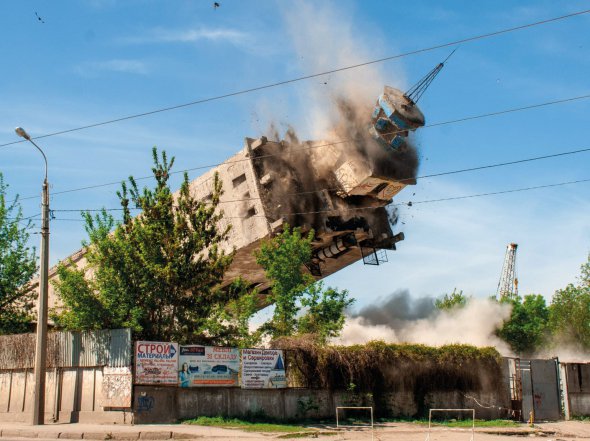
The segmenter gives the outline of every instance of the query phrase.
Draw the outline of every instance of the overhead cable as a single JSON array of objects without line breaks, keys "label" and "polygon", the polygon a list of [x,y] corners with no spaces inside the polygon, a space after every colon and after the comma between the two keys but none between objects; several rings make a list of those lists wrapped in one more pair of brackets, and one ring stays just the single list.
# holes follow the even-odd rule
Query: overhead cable
[{"label": "overhead cable", "polygon": [[[302,76],[277,82],[205,98],[189,102],[157,109],[116,118],[69,129],[54,132],[38,136],[30,139],[40,139],[60,135],[138,118],[169,111],[214,101],[289,84],[370,65],[414,55],[447,47],[454,46],[478,40],[493,37],[504,34],[567,19],[585,14],[590,13],[589,9],[547,19],[483,34],[473,36],[445,43],[398,54],[317,73]],[[0,144],[0,147],[16,144],[24,141],[20,140],[2,144]]]},{"label": "overhead cable", "polygon": [[[246,158],[223,162],[197,166],[177,171],[170,172],[170,175],[185,173],[192,171],[208,169],[223,165],[229,165],[254,160],[260,160],[272,157],[279,157],[289,153],[331,146],[341,145],[353,141],[351,138],[343,140],[306,146],[299,148],[292,148],[278,154],[266,154],[251,158]],[[590,94],[578,96],[520,107],[482,114],[463,117],[456,119],[426,125],[421,129],[463,122],[515,112],[534,109],[536,108],[590,98]],[[113,181],[104,183],[52,192],[51,196],[105,187],[120,184],[122,181]],[[134,178],[137,181],[153,178],[153,174]],[[38,195],[19,198],[19,200],[24,200],[35,199]],[[387,133],[393,134],[399,131]]]},{"label": "overhead cable", "polygon": [[[449,171],[424,175],[411,178],[392,180],[391,182],[403,183],[410,181],[457,174],[512,165],[530,162],[586,152],[590,152],[589,148],[575,150],[540,156],[486,165]],[[339,191],[341,188],[325,188],[315,190],[289,193],[285,193],[284,196],[292,196],[308,194],[319,193],[326,191]],[[245,202],[255,200],[259,200],[262,198],[256,197],[219,201],[219,204],[241,202]],[[85,210],[77,209],[56,209],[55,212],[103,211],[101,209],[89,209]],[[114,209],[106,209],[106,211],[120,211],[124,209],[115,207]]]},{"label": "overhead cable", "polygon": [[[483,197],[541,189],[581,183],[590,182],[590,179],[585,179],[548,184],[528,187],[511,189],[492,192],[482,193],[467,195],[455,196],[444,198],[416,201],[411,201],[389,204],[387,207],[393,206],[398,207],[406,206],[411,207],[418,204],[424,204],[465,199],[469,199]],[[318,210],[314,211],[296,212],[278,214],[277,217],[283,217],[303,215],[342,212],[347,212],[365,210],[378,209],[385,208],[380,206],[365,206],[361,207],[353,207],[345,209]],[[224,217],[224,219],[237,219],[260,218],[267,218],[267,216],[257,215],[252,216],[238,216]],[[60,218],[56,218],[52,220],[77,221],[83,222],[85,219]],[[53,210],[56,211],[71,211],[69,210]]]}]

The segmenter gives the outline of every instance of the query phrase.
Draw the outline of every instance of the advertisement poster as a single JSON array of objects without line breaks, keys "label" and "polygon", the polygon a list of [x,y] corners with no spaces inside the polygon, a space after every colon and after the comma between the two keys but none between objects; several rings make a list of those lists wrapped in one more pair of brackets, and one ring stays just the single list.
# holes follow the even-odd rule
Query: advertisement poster
[{"label": "advertisement poster", "polygon": [[241,384],[243,388],[287,388],[283,350],[255,349],[243,349],[241,358],[242,378]]},{"label": "advertisement poster", "polygon": [[133,379],[130,367],[113,367],[103,366],[102,397],[100,401],[101,407],[107,407],[130,408],[132,405],[132,399]]},{"label": "advertisement poster", "polygon": [[159,342],[137,341],[135,348],[135,364],[136,384],[151,385],[177,385],[178,371],[178,343]]},{"label": "advertisement poster", "polygon": [[227,386],[225,387],[239,386],[238,380],[239,366],[239,349],[231,348],[190,345],[185,346],[180,346],[180,352],[178,370],[178,386],[183,387],[208,386]]}]

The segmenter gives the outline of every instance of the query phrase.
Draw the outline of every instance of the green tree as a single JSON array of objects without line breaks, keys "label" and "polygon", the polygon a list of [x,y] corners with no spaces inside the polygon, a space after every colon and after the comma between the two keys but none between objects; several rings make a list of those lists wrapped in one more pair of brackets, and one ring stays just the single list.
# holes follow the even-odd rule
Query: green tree
[{"label": "green tree", "polygon": [[468,298],[464,295],[462,290],[457,291],[456,287],[451,294],[446,294],[441,298],[435,300],[435,307],[440,310],[450,310],[456,308],[461,308],[465,306],[468,302]]},{"label": "green tree", "polygon": [[581,265],[581,269],[580,284],[583,287],[590,288],[590,255],[589,253],[587,260],[588,261]]},{"label": "green tree", "polygon": [[260,309],[261,303],[259,292],[255,289],[251,290],[247,282],[240,278],[232,283],[228,288],[231,300],[225,304],[218,304],[213,307],[210,315],[204,326],[204,338],[207,343],[219,346],[223,346],[243,348],[256,347],[261,343],[262,335],[262,330],[256,329],[251,329],[250,323],[253,315]]},{"label": "green tree", "polygon": [[267,301],[274,305],[274,313],[271,319],[262,326],[262,331],[271,338],[301,334],[313,334],[318,341],[325,342],[329,338],[339,335],[345,320],[344,311],[354,302],[346,290],[340,291],[330,288],[324,289],[323,284],[318,282],[308,273],[304,271],[304,265],[311,260],[314,231],[310,232],[307,236],[303,236],[299,228],[290,229],[287,225],[283,232],[263,243],[256,255],[258,264],[264,268],[267,277],[272,285]]},{"label": "green tree", "polygon": [[302,271],[303,265],[311,260],[311,244],[314,233],[310,232],[306,237],[302,236],[300,228],[291,229],[287,225],[284,231],[270,240],[263,242],[256,254],[257,263],[263,267],[266,275],[272,285],[268,299],[268,303],[273,304],[275,309],[272,319],[265,324],[266,332],[273,337],[291,335],[295,333],[297,326],[297,317],[300,307],[298,302],[304,295],[307,287],[315,281],[311,275]]},{"label": "green tree", "polygon": [[512,308],[510,317],[498,331],[498,335],[509,344],[513,351],[519,354],[531,354],[541,347],[548,337],[549,333],[549,310],[543,296],[531,294],[525,296],[523,301],[520,297],[513,300],[506,300],[506,302],[511,304]]},{"label": "green tree", "polygon": [[32,319],[31,314],[34,301],[34,293],[31,289],[29,282],[37,270],[35,249],[27,246],[31,224],[23,219],[22,209],[18,201],[18,195],[12,203],[6,200],[8,185],[4,183],[3,176],[0,172],[0,334],[9,334],[26,332]]},{"label": "green tree", "polygon": [[590,254],[587,261],[581,267],[581,276],[577,285],[572,284],[568,284],[564,289],[558,290],[554,294],[550,308],[550,324],[554,334],[559,338],[569,343],[576,344],[587,350],[590,349]]},{"label": "green tree", "polygon": [[[89,212],[83,213],[89,240],[83,244],[86,248],[87,267],[80,271],[63,262],[59,267],[59,280],[54,284],[64,307],[52,316],[58,326],[70,330],[124,327],[132,328],[137,338],[144,339],[185,342],[197,341],[202,335],[208,319],[215,306],[230,301],[231,291],[218,289],[225,271],[230,264],[233,256],[220,250],[220,243],[228,238],[229,227],[220,232],[217,226],[223,214],[217,209],[222,190],[218,175],[214,176],[211,197],[201,201],[191,195],[188,176],[186,172],[178,195],[173,195],[168,182],[174,158],[169,161],[164,151],[160,158],[155,147],[153,153],[154,166],[152,170],[156,183],[154,188],[139,189],[134,178],[130,177],[118,193],[123,215],[123,222],[118,224],[106,210],[93,217]],[[131,207],[141,210],[141,215],[132,218]],[[92,277],[84,277],[88,271]]]},{"label": "green tree", "polygon": [[329,287],[325,290],[322,282],[315,282],[308,286],[304,295],[301,300],[301,305],[308,310],[297,319],[297,332],[300,334],[310,334],[315,335],[320,342],[325,342],[330,338],[339,336],[345,321],[344,311],[355,301],[350,298],[347,290],[339,291]]}]

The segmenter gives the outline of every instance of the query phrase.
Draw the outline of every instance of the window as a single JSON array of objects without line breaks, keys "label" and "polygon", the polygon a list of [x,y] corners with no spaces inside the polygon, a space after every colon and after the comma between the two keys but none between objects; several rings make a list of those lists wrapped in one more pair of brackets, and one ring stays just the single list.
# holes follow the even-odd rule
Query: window
[{"label": "window", "polygon": [[233,188],[235,188],[239,186],[242,183],[246,181],[246,177],[245,173],[238,176],[232,180]]}]

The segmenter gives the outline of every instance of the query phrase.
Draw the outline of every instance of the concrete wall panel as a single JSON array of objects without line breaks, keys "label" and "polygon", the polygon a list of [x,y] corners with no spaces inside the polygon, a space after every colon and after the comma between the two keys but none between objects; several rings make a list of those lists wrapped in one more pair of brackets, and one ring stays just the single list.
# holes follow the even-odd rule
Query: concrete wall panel
[{"label": "concrete wall panel", "polygon": [[[116,411],[106,411],[100,406],[102,381],[102,367],[96,368],[76,368],[58,369],[56,378],[56,369],[48,369],[46,378],[45,407],[45,421],[50,422],[56,416],[59,422],[76,422],[127,423],[131,422],[131,413],[120,409]],[[14,370],[10,371],[0,371],[0,421],[10,421],[27,422],[31,421],[32,415],[34,383],[34,374],[32,370]],[[55,410],[56,390],[58,402],[57,413]]]},{"label": "concrete wall panel", "polygon": [[398,415],[404,417],[410,417],[417,414],[418,408],[413,391],[398,391],[396,392],[387,394],[385,399],[387,406],[394,415]]},{"label": "concrete wall panel", "polygon": [[80,400],[80,404],[79,411],[93,411],[95,407],[96,397],[96,388],[95,369],[82,369],[81,372],[81,378],[82,378],[80,391],[79,392]]},{"label": "concrete wall panel", "polygon": [[9,410],[11,392],[12,380],[12,371],[4,371],[0,373],[0,412],[8,412]]},{"label": "concrete wall panel", "polygon": [[164,387],[136,386],[134,390],[134,424],[155,423],[171,423],[176,422],[178,418],[177,414],[178,408],[176,401],[176,396],[178,389],[173,387],[168,388]]},{"label": "concrete wall panel", "polygon": [[293,389],[285,392],[284,408],[286,417],[320,419],[328,415],[335,413],[335,406],[332,394],[326,390]]},{"label": "concrete wall panel", "polygon": [[[46,373],[46,377],[45,402],[45,409],[46,413],[50,413],[53,417],[55,408],[56,390],[56,385],[59,381],[59,372],[56,379],[56,369],[49,369]],[[30,384],[30,390],[33,391],[34,384]]]},{"label": "concrete wall panel", "polygon": [[569,394],[570,415],[577,417],[590,416],[590,394],[588,393],[584,394],[580,393]]},{"label": "concrete wall panel", "polygon": [[[134,393],[134,423],[161,423],[206,416],[244,417],[257,414],[280,420],[287,420],[308,418],[317,419],[335,419],[335,406],[373,406],[376,416],[386,413],[397,416],[415,416],[421,410],[432,408],[476,408],[476,418],[488,419],[508,416],[505,409],[501,410],[497,407],[507,408],[511,403],[502,401],[503,394],[498,391],[471,394],[479,403],[494,403],[496,407],[490,410],[479,406],[460,392],[444,392],[427,394],[423,405],[419,406],[412,391],[402,391],[386,394],[380,403],[374,403],[371,394],[353,394],[343,391],[334,392],[327,390],[299,389],[265,390],[230,388],[170,388],[147,386],[136,386]],[[456,418],[459,414],[454,414],[449,418]]]},{"label": "concrete wall panel", "polygon": [[63,369],[61,376],[60,412],[70,412],[79,410],[78,405],[78,386],[80,375],[79,369],[73,368],[75,369]]},{"label": "concrete wall panel", "polygon": [[179,389],[176,393],[178,410],[177,417],[181,419],[187,419],[194,418],[198,416],[225,416],[229,415],[228,409],[229,403],[228,404],[229,397],[228,390],[221,388],[200,388],[198,389]]},{"label": "concrete wall panel", "polygon": [[243,416],[262,414],[272,418],[281,419],[285,419],[285,390],[265,390],[243,389],[235,389],[236,393],[232,393],[229,410],[230,415]]},{"label": "concrete wall panel", "polygon": [[9,412],[21,412],[24,410],[24,406],[26,390],[25,388],[26,384],[25,379],[26,371],[13,371],[12,380],[12,388],[11,392]]}]

